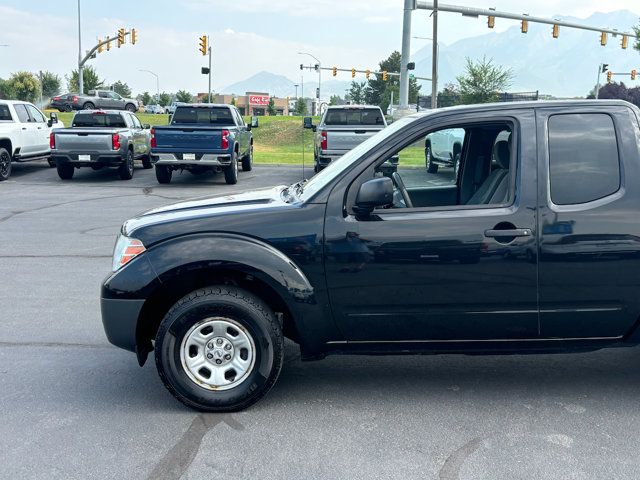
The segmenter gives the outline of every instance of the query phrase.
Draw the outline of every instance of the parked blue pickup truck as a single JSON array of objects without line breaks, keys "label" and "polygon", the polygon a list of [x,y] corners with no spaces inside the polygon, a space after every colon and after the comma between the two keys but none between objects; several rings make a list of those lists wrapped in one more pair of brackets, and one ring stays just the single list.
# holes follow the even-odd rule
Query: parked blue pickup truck
[{"label": "parked blue pickup truck", "polygon": [[186,170],[196,175],[211,170],[218,172],[224,171],[226,184],[237,184],[239,162],[243,171],[251,171],[253,162],[253,137],[251,131],[252,125],[246,124],[236,107],[230,105],[206,104],[184,104],[177,107],[168,126],[159,126],[151,129],[151,154],[158,182],[164,184],[170,183],[173,170]]}]

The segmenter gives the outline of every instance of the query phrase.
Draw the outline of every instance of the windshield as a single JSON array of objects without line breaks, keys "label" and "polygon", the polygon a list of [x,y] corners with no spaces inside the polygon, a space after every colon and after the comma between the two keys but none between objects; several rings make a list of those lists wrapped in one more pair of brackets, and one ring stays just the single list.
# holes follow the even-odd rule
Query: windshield
[{"label": "windshield", "polygon": [[103,127],[126,128],[125,122],[121,115],[117,114],[93,113],[79,113],[74,116],[72,127]]},{"label": "windshield", "polygon": [[194,124],[217,125],[234,125],[234,121],[230,109],[225,107],[177,107],[172,120],[172,124]]},{"label": "windshield", "polygon": [[380,143],[384,142],[388,138],[415,120],[415,118],[409,117],[405,117],[382,130],[365,141],[338,159],[331,162],[327,167],[317,174],[305,184],[301,196],[301,200],[308,200],[336,178],[340,176],[354,164],[360,161],[364,154]]},{"label": "windshield", "polygon": [[328,126],[368,125],[384,125],[384,120],[382,112],[379,108],[373,109],[356,109],[349,108],[345,109],[329,109],[324,120],[324,124]]}]

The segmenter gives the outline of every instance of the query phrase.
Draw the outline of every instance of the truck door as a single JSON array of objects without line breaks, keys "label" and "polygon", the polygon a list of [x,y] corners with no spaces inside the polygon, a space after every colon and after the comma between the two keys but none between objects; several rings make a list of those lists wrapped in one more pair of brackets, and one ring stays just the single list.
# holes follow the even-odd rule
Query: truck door
[{"label": "truck door", "polygon": [[[384,154],[371,163],[371,159],[363,158],[367,168],[347,189],[335,187],[329,200],[325,226],[325,268],[332,309],[347,342],[455,342],[536,339],[538,335],[536,230],[536,188],[535,115],[533,110],[504,111],[483,113],[481,119],[471,114],[450,117],[441,126],[428,122],[416,133],[406,134],[402,148]],[[392,175],[395,187],[393,208],[376,209],[371,216],[360,217],[351,210],[360,184],[381,174],[377,171],[387,159],[396,155],[399,159],[398,171]],[[438,174],[429,174],[425,167],[425,139],[428,134],[450,129],[465,129],[462,164],[457,175],[453,167],[439,169]]]},{"label": "truck door", "polygon": [[633,328],[640,315],[640,227],[638,219],[640,164],[638,160],[637,121],[631,110],[625,107],[615,106],[607,109],[580,107],[539,109],[537,115],[539,146],[539,195],[541,200],[539,221],[540,249],[539,278],[541,336],[545,338],[594,338],[623,336]]},{"label": "truck door", "polygon": [[22,144],[20,150],[20,156],[28,156],[36,154],[38,151],[39,137],[36,123],[32,121],[31,117],[29,114],[26,104],[13,104],[18,118],[18,124],[21,134]]},{"label": "truck door", "polygon": [[46,118],[40,111],[31,104],[27,104],[26,106],[31,119],[34,136],[34,153],[39,154],[43,154],[48,153],[50,149],[49,144],[49,129]]}]

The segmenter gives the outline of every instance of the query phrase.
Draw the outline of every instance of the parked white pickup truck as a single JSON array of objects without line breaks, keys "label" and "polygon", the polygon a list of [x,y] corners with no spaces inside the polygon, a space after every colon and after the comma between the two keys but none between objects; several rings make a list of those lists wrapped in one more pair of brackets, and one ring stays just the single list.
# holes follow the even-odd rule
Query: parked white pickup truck
[{"label": "parked white pickup truck", "polygon": [[0,181],[8,179],[11,173],[12,163],[46,158],[52,167],[50,159],[50,134],[53,129],[64,127],[63,123],[59,121],[56,114],[52,113],[48,120],[42,112],[32,104],[27,102],[8,100],[0,100]]}]

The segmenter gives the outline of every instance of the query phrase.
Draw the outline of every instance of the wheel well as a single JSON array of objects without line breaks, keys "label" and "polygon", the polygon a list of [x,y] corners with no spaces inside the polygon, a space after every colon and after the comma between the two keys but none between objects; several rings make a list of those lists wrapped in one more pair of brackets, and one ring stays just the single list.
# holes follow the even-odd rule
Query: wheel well
[{"label": "wheel well", "polygon": [[145,301],[138,320],[136,335],[136,342],[139,354],[145,355],[152,350],[152,343],[162,320],[168,311],[180,298],[197,289],[214,285],[233,285],[246,290],[257,296],[268,305],[274,313],[282,316],[284,336],[298,343],[299,338],[292,315],[284,300],[272,287],[265,282],[251,275],[234,270],[202,268],[176,277],[164,283]]},{"label": "wheel well", "polygon": [[0,139],[0,147],[7,149],[7,150],[12,157],[14,154],[14,152],[12,150],[12,145],[10,140],[8,139]]}]

